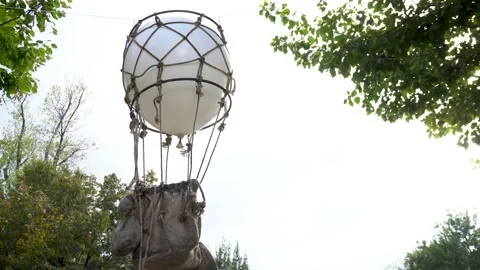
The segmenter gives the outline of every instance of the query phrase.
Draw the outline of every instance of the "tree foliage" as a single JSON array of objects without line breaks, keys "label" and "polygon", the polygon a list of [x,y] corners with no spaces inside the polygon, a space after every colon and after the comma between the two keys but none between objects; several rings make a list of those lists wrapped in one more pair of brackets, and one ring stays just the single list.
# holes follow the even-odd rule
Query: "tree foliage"
[{"label": "tree foliage", "polygon": [[215,260],[218,270],[249,270],[248,260],[246,255],[241,255],[239,246],[238,241],[232,251],[232,246],[224,240],[222,242],[216,251],[215,256]]},{"label": "tree foliage", "polygon": [[458,144],[468,149],[471,142],[480,146],[480,72],[480,2],[472,0],[422,0],[416,1],[390,0],[348,1],[336,9],[328,9],[326,0],[319,0],[317,6],[319,15],[314,18],[296,14],[289,9],[288,5],[267,1],[261,5],[260,15],[264,16],[274,23],[278,22],[289,31],[287,35],[274,37],[271,43],[273,50],[292,54],[297,64],[306,68],[315,68],[322,72],[328,72],[334,77],[338,75],[351,79],[355,86],[344,101],[352,106],[358,104],[369,114],[376,114],[386,121],[393,122],[402,119],[409,121],[417,118],[424,123],[430,136],[437,138],[450,134],[459,134]]},{"label": "tree foliage", "polygon": [[67,165],[72,165],[79,160],[84,158],[87,151],[96,145],[87,138],[78,136],[77,132],[84,105],[88,97],[87,87],[81,82],[70,84],[62,88],[58,86],[53,86],[44,101],[42,107],[33,112],[29,102],[31,97],[27,95],[22,96],[19,100],[8,101],[6,107],[9,111],[11,118],[3,132],[0,142],[0,178],[5,179],[5,184],[9,185],[12,181],[16,171],[28,161],[35,158],[40,158],[56,166]]},{"label": "tree foliage", "polygon": [[8,193],[0,198],[0,238],[2,242],[0,246],[0,269],[55,269],[59,267],[65,267],[69,269],[75,269],[100,267],[106,269],[126,269],[130,263],[126,260],[121,258],[112,258],[110,251],[109,240],[113,229],[118,221],[116,214],[116,203],[123,195],[125,187],[114,174],[105,177],[103,183],[99,183],[94,176],[86,174],[78,170],[71,170],[65,166],[57,167],[42,160],[35,160],[24,166],[18,173],[17,180]]},{"label": "tree foliage", "polygon": [[0,0],[0,96],[6,95],[10,96],[23,93],[35,93],[37,90],[37,82],[33,75],[36,70],[50,60],[56,45],[48,41],[35,39],[36,31],[40,32],[51,31],[56,36],[55,21],[65,16],[65,10],[69,8],[70,0]]},{"label": "tree foliage", "polygon": [[28,96],[25,95],[11,106],[6,107],[9,114],[12,118],[7,124],[7,128],[3,130],[2,138],[0,140],[0,178],[5,179],[5,185],[9,186],[11,182],[10,172],[17,170],[33,157],[38,149],[38,134],[37,127],[33,117],[28,110],[29,104]]},{"label": "tree foliage", "polygon": [[83,107],[88,97],[87,87],[83,82],[69,84],[62,88],[56,85],[53,86],[44,101],[42,112],[44,122],[40,129],[44,136],[42,142],[43,160],[51,162],[56,166],[66,164],[71,164],[84,157],[85,151],[94,146],[94,144],[90,142],[85,138],[80,138],[75,136]]},{"label": "tree foliage", "polygon": [[446,270],[467,269],[480,269],[480,229],[477,225],[477,216],[466,213],[451,215],[453,214],[449,214],[447,220],[436,226],[438,232],[430,242],[425,241],[419,242],[415,250],[406,255],[404,263],[404,267],[397,266],[394,270],[437,270],[442,269]]}]

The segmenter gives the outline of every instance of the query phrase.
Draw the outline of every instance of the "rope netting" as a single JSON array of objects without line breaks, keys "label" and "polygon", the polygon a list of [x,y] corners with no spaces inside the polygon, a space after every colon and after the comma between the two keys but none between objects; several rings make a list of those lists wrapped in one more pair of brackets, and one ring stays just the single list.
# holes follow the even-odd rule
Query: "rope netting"
[{"label": "rope netting", "polygon": [[[229,65],[225,38],[223,32],[222,27],[209,17],[199,13],[185,10],[175,10],[155,13],[139,21],[133,28],[128,36],[124,54],[124,65],[121,72],[130,78],[129,83],[124,80],[125,94],[125,101],[129,107],[130,113],[130,131],[133,136],[134,148],[134,176],[127,188],[128,192],[134,187],[133,192],[136,204],[139,208],[139,219],[141,231],[147,234],[146,240],[140,239],[140,252],[137,269],[144,269],[144,264],[148,254],[148,248],[154,219],[152,217],[149,224],[144,224],[143,210],[141,200],[147,185],[145,162],[146,158],[145,149],[145,138],[149,130],[158,134],[160,143],[159,152],[160,188],[153,187],[152,205],[150,215],[157,215],[160,199],[163,185],[168,185],[168,173],[170,148],[172,144],[174,135],[164,131],[162,119],[162,105],[164,105],[164,89],[169,83],[182,82],[192,82],[191,90],[196,96],[196,107],[192,116],[193,125],[184,145],[182,141],[183,137],[178,137],[177,147],[186,159],[186,175],[187,181],[194,181],[198,186],[203,198],[203,208],[205,204],[205,197],[201,186],[210,165],[221,135],[225,128],[225,120],[228,118],[232,103],[231,97],[235,91],[235,82]],[[218,102],[218,111],[212,120],[203,127],[198,128],[197,123],[200,105],[204,92],[205,84],[222,94]],[[159,29],[169,30],[182,38],[175,44],[161,58],[147,47],[148,43]],[[197,171],[193,174],[195,136],[199,131],[211,130]],[[188,43],[196,53],[196,58],[185,61],[171,62],[166,63],[165,59],[179,46],[184,42]],[[195,76],[166,78],[165,74],[168,67],[185,65],[198,62],[198,69]],[[142,115],[142,104],[140,100],[143,95],[150,95],[154,90],[156,97],[151,100],[155,109],[155,126],[149,124]],[[200,31],[211,38],[215,45],[211,49],[201,52],[189,38],[196,31]],[[125,58],[130,47],[135,45],[140,48],[133,70],[125,70]],[[227,78],[226,83],[222,85],[204,76],[205,66],[222,73]],[[139,89],[137,80],[156,68],[156,82]],[[227,69],[222,69],[208,61],[208,55],[218,50],[220,51]],[[174,13],[181,13],[197,17],[194,21],[169,19],[162,21],[162,16]],[[155,63],[142,70],[139,66],[139,59],[142,53],[146,53],[155,59]],[[186,33],[179,32],[174,25],[179,23],[191,25],[192,29]],[[150,31],[143,44],[135,38],[146,31]],[[140,153],[143,166],[141,173],[139,166],[139,157]],[[204,20],[215,27],[217,31],[205,25]],[[140,144],[142,149],[141,154],[139,150]]]}]

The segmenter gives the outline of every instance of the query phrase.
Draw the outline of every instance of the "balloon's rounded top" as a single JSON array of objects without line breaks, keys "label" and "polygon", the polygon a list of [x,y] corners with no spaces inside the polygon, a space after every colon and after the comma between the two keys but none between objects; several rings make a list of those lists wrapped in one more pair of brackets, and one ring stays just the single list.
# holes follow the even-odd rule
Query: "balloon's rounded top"
[{"label": "balloon's rounded top", "polygon": [[125,100],[130,107],[138,112],[152,128],[159,132],[181,137],[191,134],[210,123],[218,115],[222,102],[229,97],[233,88],[232,68],[230,63],[230,59],[222,29],[215,21],[201,14],[188,11],[172,11],[153,14],[139,21],[129,34],[125,50],[122,70],[124,87],[126,93]]}]

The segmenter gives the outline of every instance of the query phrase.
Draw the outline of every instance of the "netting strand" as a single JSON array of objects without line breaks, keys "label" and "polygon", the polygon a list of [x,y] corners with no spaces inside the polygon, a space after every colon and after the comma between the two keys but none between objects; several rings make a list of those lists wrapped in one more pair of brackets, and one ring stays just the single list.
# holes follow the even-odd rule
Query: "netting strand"
[{"label": "netting strand", "polygon": [[166,150],[165,165],[165,184],[168,184],[168,171],[169,157],[170,147],[172,140],[172,139],[171,135],[167,135],[167,137],[165,143]]},{"label": "netting strand", "polygon": [[201,185],[203,181],[210,165],[211,161],[213,157],[213,155],[216,149],[221,135],[225,128],[225,124],[223,121],[218,128],[219,132],[212,150],[212,152],[210,156],[207,164],[201,179],[200,182]]},{"label": "netting strand", "polygon": [[215,132],[215,128],[217,123],[220,116],[220,114],[225,102],[225,98],[221,98],[223,99],[219,102],[220,106],[217,113],[214,126],[212,128],[203,156],[198,170],[196,179],[198,180],[208,152],[213,136]]},{"label": "netting strand", "polygon": [[[163,142],[162,121],[162,117],[161,113],[162,109],[162,98],[163,96],[162,85],[163,63],[164,62],[160,62],[158,63],[157,84],[158,96],[154,103],[156,110],[156,117],[155,121],[159,126],[159,137],[160,157],[159,155],[160,161],[160,181],[162,185],[164,182],[164,174],[163,169],[164,171],[163,160],[163,148],[162,144]],[[157,105],[158,103],[158,109],[156,105]]]}]

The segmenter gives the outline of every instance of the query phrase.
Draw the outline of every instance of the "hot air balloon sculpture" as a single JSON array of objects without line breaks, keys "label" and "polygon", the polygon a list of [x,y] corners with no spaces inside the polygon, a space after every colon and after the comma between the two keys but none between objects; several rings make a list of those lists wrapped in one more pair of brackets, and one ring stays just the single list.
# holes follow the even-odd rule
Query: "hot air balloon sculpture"
[{"label": "hot air balloon sculpture", "polygon": [[[235,81],[232,76],[232,68],[222,27],[208,16],[188,10],[175,10],[155,13],[142,19],[136,24],[128,35],[123,57],[122,75],[125,92],[125,101],[128,106],[131,120],[130,129],[134,139],[134,177],[128,189],[130,192],[119,202],[118,210],[125,213],[125,218],[117,227],[112,238],[112,254],[119,256],[131,255],[136,269],[161,270],[184,270],[188,269],[207,270],[217,269],[212,255],[200,241],[201,229],[201,217],[205,207],[205,196],[201,186],[231,108],[232,96],[235,90]],[[160,181],[158,185],[148,186],[145,182],[145,138],[150,131],[157,134],[161,143],[160,149]],[[186,158],[186,181],[168,184],[168,157],[173,143]],[[193,176],[193,155],[195,135],[200,132],[210,132],[198,170]],[[143,157],[143,177],[139,163],[139,157]],[[202,196],[202,200],[197,202],[197,190]]]}]

